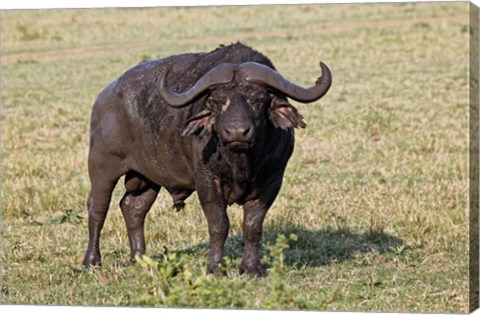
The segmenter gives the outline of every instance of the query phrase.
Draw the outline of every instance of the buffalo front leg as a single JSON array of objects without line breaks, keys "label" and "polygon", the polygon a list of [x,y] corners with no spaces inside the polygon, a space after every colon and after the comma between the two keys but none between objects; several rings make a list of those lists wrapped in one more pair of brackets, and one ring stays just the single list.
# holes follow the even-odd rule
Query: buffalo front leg
[{"label": "buffalo front leg", "polygon": [[270,190],[263,195],[261,199],[256,199],[246,202],[243,206],[244,212],[243,223],[244,245],[244,250],[239,270],[241,274],[245,273],[255,276],[266,276],[266,272],[261,263],[259,255],[259,247],[263,229],[263,223],[267,212],[277,195],[279,191],[281,183],[281,179],[277,185],[272,185]]},{"label": "buffalo front leg", "polygon": [[239,270],[241,274],[246,273],[255,276],[265,276],[266,272],[261,263],[259,255],[259,247],[262,231],[263,221],[268,210],[269,209],[259,204],[259,201],[252,201],[246,203],[244,206],[244,220],[243,224],[244,244],[244,250]]},{"label": "buffalo front leg", "polygon": [[228,235],[229,227],[229,219],[226,210],[226,205],[220,185],[220,181],[214,180],[210,185],[203,185],[197,188],[197,191],[201,205],[207,220],[210,243],[208,258],[207,273],[214,273],[217,269],[218,265],[222,263],[224,254],[224,247],[226,239]]},{"label": "buffalo front leg", "polygon": [[140,257],[145,254],[146,249],[144,233],[144,224],[146,216],[157,196],[161,187],[139,176],[135,176],[130,173],[126,175],[125,183],[126,191],[120,203],[120,207],[126,224],[130,248],[130,261],[135,262],[135,256]]}]

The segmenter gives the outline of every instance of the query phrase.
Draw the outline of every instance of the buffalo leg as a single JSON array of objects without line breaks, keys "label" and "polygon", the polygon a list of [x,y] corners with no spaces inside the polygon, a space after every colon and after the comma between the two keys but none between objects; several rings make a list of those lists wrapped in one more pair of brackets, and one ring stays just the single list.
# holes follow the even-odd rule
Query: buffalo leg
[{"label": "buffalo leg", "polygon": [[270,185],[271,189],[263,195],[261,199],[256,199],[246,202],[243,207],[244,211],[243,225],[244,243],[244,250],[239,270],[241,274],[246,273],[255,276],[265,276],[266,272],[261,263],[259,255],[259,246],[263,228],[264,219],[268,210],[275,199],[279,191],[281,183],[281,180],[277,181],[277,185]]},{"label": "buffalo leg", "polygon": [[266,273],[260,262],[259,251],[259,245],[262,233],[262,229],[264,218],[269,208],[260,205],[258,201],[253,201],[251,202],[247,202],[244,206],[243,235],[244,233],[244,250],[240,267],[240,272],[241,274],[245,273],[257,276],[265,276]]},{"label": "buffalo leg", "polygon": [[223,261],[225,241],[228,235],[229,227],[229,219],[226,210],[226,204],[223,197],[220,184],[216,179],[209,185],[198,185],[197,191],[201,205],[207,220],[210,243],[208,258],[207,273],[214,273],[218,266]]},{"label": "buffalo leg", "polygon": [[92,180],[92,187],[87,201],[88,211],[88,222],[89,240],[87,249],[83,263],[86,267],[93,266],[100,266],[101,262],[100,245],[99,247],[100,234],[103,227],[109,206],[112,192],[118,179],[110,180],[100,177],[102,178]]},{"label": "buffalo leg", "polygon": [[144,178],[133,173],[127,173],[125,180],[125,186],[127,190],[120,202],[120,207],[126,224],[130,247],[130,261],[134,263],[136,255],[140,257],[144,254],[146,249],[144,233],[144,224],[146,216],[157,196],[161,186],[156,185]]}]

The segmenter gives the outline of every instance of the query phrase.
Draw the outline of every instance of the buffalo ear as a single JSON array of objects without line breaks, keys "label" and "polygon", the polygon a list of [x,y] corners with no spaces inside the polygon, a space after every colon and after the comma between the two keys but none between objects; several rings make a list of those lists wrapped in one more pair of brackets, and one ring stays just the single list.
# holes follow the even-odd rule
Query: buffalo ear
[{"label": "buffalo ear", "polygon": [[281,100],[274,96],[269,111],[269,118],[275,127],[284,129],[291,128],[305,128],[306,124],[303,120],[303,116],[299,113],[297,109],[285,100]]},{"label": "buffalo ear", "polygon": [[204,135],[206,131],[210,130],[213,124],[214,120],[212,113],[208,110],[204,110],[198,114],[188,120],[184,129],[182,130],[181,135],[183,137],[189,135],[195,134],[200,135]]}]

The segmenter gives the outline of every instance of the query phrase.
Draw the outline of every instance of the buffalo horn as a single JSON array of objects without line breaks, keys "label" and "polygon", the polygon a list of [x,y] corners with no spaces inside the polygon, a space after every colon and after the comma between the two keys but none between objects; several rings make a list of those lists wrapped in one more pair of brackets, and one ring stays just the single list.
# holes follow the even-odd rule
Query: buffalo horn
[{"label": "buffalo horn", "polygon": [[182,93],[177,93],[170,90],[166,81],[167,73],[162,77],[159,86],[159,92],[168,105],[174,107],[182,107],[187,105],[197,96],[209,88],[214,86],[231,82],[234,76],[234,70],[237,65],[226,63],[222,63],[209,71],[204,75],[188,90]]},{"label": "buffalo horn", "polygon": [[307,88],[300,87],[289,81],[276,71],[262,64],[251,62],[245,62],[239,66],[244,75],[246,81],[253,83],[261,84],[270,86],[280,91],[289,97],[297,101],[305,103],[313,102],[321,98],[330,88],[332,81],[331,73],[328,67],[322,62],[319,63],[322,71],[322,76],[318,78],[314,86]]}]

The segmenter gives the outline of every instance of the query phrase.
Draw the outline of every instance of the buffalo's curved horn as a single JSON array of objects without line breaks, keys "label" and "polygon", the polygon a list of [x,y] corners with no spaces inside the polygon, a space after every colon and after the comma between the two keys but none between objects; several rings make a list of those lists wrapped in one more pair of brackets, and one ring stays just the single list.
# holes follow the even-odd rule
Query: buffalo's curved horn
[{"label": "buffalo's curved horn", "polygon": [[182,93],[177,93],[170,90],[167,84],[166,79],[168,72],[162,77],[159,86],[159,92],[168,105],[172,107],[182,107],[187,105],[197,96],[207,89],[220,84],[225,84],[232,81],[234,76],[234,70],[236,65],[228,63],[222,63],[206,73],[188,90]]},{"label": "buffalo's curved horn", "polygon": [[314,86],[307,88],[301,87],[289,81],[279,73],[267,66],[254,62],[245,62],[239,66],[244,75],[246,81],[270,86],[280,91],[289,97],[297,101],[305,103],[313,102],[321,98],[330,88],[332,81],[331,73],[328,67],[322,62],[319,63],[322,71],[322,76],[318,78]]}]

